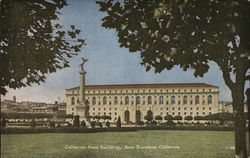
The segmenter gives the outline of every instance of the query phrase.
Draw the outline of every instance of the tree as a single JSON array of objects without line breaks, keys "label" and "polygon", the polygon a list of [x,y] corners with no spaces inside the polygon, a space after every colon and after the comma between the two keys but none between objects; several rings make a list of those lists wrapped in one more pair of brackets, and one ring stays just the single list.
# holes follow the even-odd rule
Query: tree
[{"label": "tree", "polygon": [[1,127],[6,127],[7,123],[7,122],[4,117],[1,121]]},{"label": "tree", "polygon": [[75,127],[79,127],[80,125],[79,115],[75,116],[74,115],[73,123],[74,128]]},{"label": "tree", "polygon": [[31,122],[30,123],[30,127],[36,127],[36,122],[34,118],[33,118]]},{"label": "tree", "polygon": [[119,116],[116,123],[116,125],[119,129],[121,126],[121,120],[120,116]]},{"label": "tree", "polygon": [[37,83],[44,82],[47,74],[55,72],[59,69],[69,67],[69,62],[67,59],[77,54],[85,41],[77,36],[81,31],[77,29],[72,24],[69,29],[65,28],[58,22],[60,11],[63,8],[68,5],[65,0],[54,0],[50,1],[44,0],[37,1],[1,0],[0,3],[0,59],[0,94],[6,95],[6,87],[12,88],[14,89],[29,86],[33,83]]},{"label": "tree", "polygon": [[105,125],[107,126],[105,127],[110,127],[110,122],[108,120]]},{"label": "tree", "polygon": [[98,122],[98,125],[101,129],[103,126],[104,125],[100,122]]},{"label": "tree", "polygon": [[159,121],[158,122],[162,120],[164,118],[160,115],[156,115],[158,116],[155,116],[155,120]]},{"label": "tree", "polygon": [[175,120],[179,121],[183,119],[182,116],[178,115],[179,116],[174,116],[173,120]]},{"label": "tree", "polygon": [[92,128],[95,128],[96,122],[97,121],[91,121],[90,125],[91,125]]},{"label": "tree", "polygon": [[173,116],[172,115],[168,115],[164,117],[164,120],[170,121],[174,120]]},{"label": "tree", "polygon": [[189,123],[189,121],[194,119],[193,118],[192,116],[186,116],[185,115],[184,120],[187,120]]},{"label": "tree", "polygon": [[147,122],[150,122],[148,123],[152,122],[153,118],[153,116],[149,115],[147,115],[143,118],[146,120],[147,120]]},{"label": "tree", "polygon": [[205,118],[202,116],[196,116],[195,115],[194,120],[199,120],[197,121],[202,120]]},{"label": "tree", "polygon": [[84,127],[86,127],[86,123],[83,119],[81,122],[81,126]]},{"label": "tree", "polygon": [[102,26],[109,29],[115,29],[117,33],[120,47],[128,48],[130,52],[140,52],[142,60],[141,64],[145,65],[148,72],[151,67],[155,68],[155,72],[159,73],[165,69],[170,70],[176,65],[180,66],[185,71],[190,68],[194,70],[194,76],[202,76],[209,70],[209,63],[213,62],[217,64],[222,72],[225,83],[231,91],[234,111],[235,131],[235,152],[238,157],[247,157],[246,146],[246,136],[245,131],[246,125],[246,121],[244,117],[244,86],[246,82],[250,77],[247,72],[250,66],[249,50],[250,46],[250,22],[249,24],[250,17],[249,8],[250,2],[246,0],[223,1],[213,0],[198,1],[188,0],[167,1],[163,0],[154,1],[148,0],[129,0],[122,2],[118,1],[106,0],[97,2],[100,6],[100,11],[108,13],[103,19]]},{"label": "tree", "polygon": [[150,123],[152,122],[153,118],[153,114],[151,110],[149,110],[148,109],[147,114],[144,118],[146,120]]}]

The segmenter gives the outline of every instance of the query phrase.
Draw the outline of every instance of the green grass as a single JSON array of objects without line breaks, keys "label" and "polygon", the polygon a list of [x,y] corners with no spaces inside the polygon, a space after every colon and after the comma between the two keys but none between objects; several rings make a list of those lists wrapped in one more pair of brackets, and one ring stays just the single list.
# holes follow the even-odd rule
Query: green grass
[{"label": "green grass", "polygon": [[[211,131],[190,131],[158,130],[152,131],[143,130],[135,132],[113,132],[91,133],[83,133],[75,134],[71,133],[63,134],[59,134],[55,133],[51,134],[21,134],[1,135],[1,158],[159,158],[157,157],[166,158],[223,158],[234,157],[234,150],[226,149],[228,147],[234,146],[234,136],[233,132]],[[86,146],[91,145],[95,146],[104,145],[109,145],[120,146],[122,150],[110,149],[98,149],[94,150],[86,149],[65,149],[65,145]],[[165,145],[174,146],[178,146],[181,148],[179,149],[123,149],[124,145],[128,145],[133,146],[137,145],[144,146],[148,145],[153,146]]]}]

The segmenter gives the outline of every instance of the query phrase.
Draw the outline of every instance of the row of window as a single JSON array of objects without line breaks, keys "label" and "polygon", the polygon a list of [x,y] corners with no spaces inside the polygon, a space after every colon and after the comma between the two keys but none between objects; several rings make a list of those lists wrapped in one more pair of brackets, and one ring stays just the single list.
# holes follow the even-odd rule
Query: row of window
[{"label": "row of window", "polygon": [[[200,96],[196,95],[198,96],[195,96],[195,104],[200,104]],[[175,96],[171,96],[171,100],[170,103],[172,104],[176,104],[176,98]],[[210,94],[207,98],[207,102],[208,104],[212,104],[212,97]],[[147,98],[147,102],[149,105],[152,104],[152,96],[148,96]],[[160,105],[164,104],[164,101],[163,96],[159,96],[159,103]],[[141,98],[142,97],[138,96],[136,98],[136,104],[141,104]],[[185,96],[183,98],[183,104],[188,104],[188,98],[189,97]],[[107,98],[105,95],[102,100],[103,105],[107,105]],[[92,105],[96,105],[97,104],[96,101],[97,100],[96,97],[92,97]],[[124,102],[125,100],[125,105],[128,105],[130,100],[128,96],[126,96]],[[117,105],[118,105],[118,98],[116,95],[114,98],[114,104]],[[75,105],[75,97],[72,97],[71,100],[71,104],[74,105]],[[169,104],[168,100],[167,102],[166,100],[166,104]],[[179,102],[178,100],[178,104],[181,104],[180,100]],[[190,100],[190,104],[193,104],[192,100],[191,102]],[[133,100],[131,103],[133,104]],[[79,102],[79,100],[76,101]],[[122,104],[122,102],[119,103]],[[145,104],[145,102],[142,103]],[[157,103],[156,101],[155,105]],[[205,102],[202,103],[205,104]],[[100,105],[100,102],[99,103]]]},{"label": "row of window", "polygon": [[[166,108],[166,110],[171,110],[169,109],[176,110],[181,110],[182,108],[181,107],[177,108],[171,107],[173,108]],[[193,108],[194,107],[186,108],[188,107],[184,107],[183,110],[193,110]],[[103,108],[103,112],[104,111],[106,110],[110,110],[111,112],[112,108],[107,109],[109,108],[105,109],[107,108]],[[194,108],[194,109],[198,110],[201,108],[198,107]],[[101,108],[98,108],[96,109],[100,111],[101,110],[102,110]],[[205,110],[207,108],[203,107],[202,110]],[[207,109],[211,110],[213,108],[210,107]],[[93,108],[93,112],[94,110],[95,112],[96,108]],[[114,108],[115,112],[117,109],[118,108]],[[165,109],[163,108],[160,109],[161,111]],[[74,109],[73,107],[72,110]]]},{"label": "row of window", "polygon": [[[187,88],[186,90],[185,88],[183,91],[180,89],[176,90],[178,89],[174,89],[170,90],[169,89],[165,90],[158,90],[154,89],[156,90],[113,90],[115,91],[110,90],[106,90],[100,91],[102,90],[96,91],[92,91],[88,90],[87,93],[90,94],[91,92],[95,94],[96,93],[127,93],[131,92],[133,93],[137,93],[144,92],[142,93],[149,92],[182,92],[180,91],[184,92],[188,92]],[[205,92],[206,90],[207,89],[190,89],[189,92],[196,92],[194,91],[198,92],[200,91]],[[72,94],[77,93],[75,94],[79,94],[79,91],[72,91]],[[208,90],[210,92],[213,90],[209,89]]]},{"label": "row of window", "polygon": [[[213,113],[211,112],[207,112],[209,113],[203,112],[195,112],[197,113],[191,112],[183,112],[183,115],[191,115],[196,114],[197,116],[200,115],[210,115]],[[110,112],[109,113],[103,112],[104,113],[98,112],[93,112],[92,114],[93,116],[98,115],[110,115],[111,117],[112,113]],[[178,115],[182,115],[182,113],[180,112],[166,112],[166,115],[174,115],[172,116]],[[117,115],[117,112],[115,112],[112,114]],[[162,115],[165,113],[161,112],[160,115]]]}]

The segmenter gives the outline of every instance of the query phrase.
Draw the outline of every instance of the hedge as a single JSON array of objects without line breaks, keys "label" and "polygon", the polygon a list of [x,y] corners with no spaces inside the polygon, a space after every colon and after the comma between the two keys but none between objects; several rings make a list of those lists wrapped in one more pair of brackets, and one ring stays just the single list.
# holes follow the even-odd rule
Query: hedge
[{"label": "hedge", "polygon": [[234,128],[232,127],[210,126],[212,127],[204,126],[149,126],[147,127],[128,127],[114,128],[116,127],[108,128],[92,128],[72,127],[63,127],[55,128],[57,127],[49,128],[43,128],[39,127],[33,128],[2,128],[1,130],[1,134],[25,134],[44,133],[87,133],[106,132],[125,132],[143,130],[184,130],[203,131],[233,131]]}]

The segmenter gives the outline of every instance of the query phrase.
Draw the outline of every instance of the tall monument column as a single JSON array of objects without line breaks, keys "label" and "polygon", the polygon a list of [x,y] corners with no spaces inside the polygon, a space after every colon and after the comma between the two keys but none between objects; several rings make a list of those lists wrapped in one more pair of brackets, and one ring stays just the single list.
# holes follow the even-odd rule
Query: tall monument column
[{"label": "tall monument column", "polygon": [[82,63],[80,64],[80,68],[81,68],[79,72],[80,74],[80,91],[79,89],[80,96],[79,101],[80,101],[76,106],[76,115],[79,115],[80,121],[84,120],[87,124],[89,121],[88,108],[89,110],[87,103],[85,99],[85,76],[86,72],[83,67],[83,65],[89,60],[82,58]]}]

